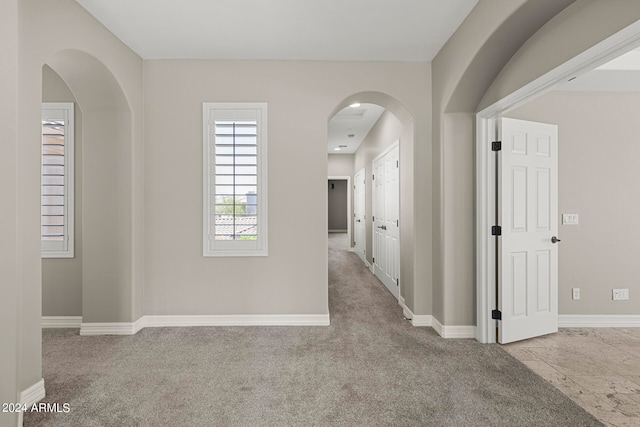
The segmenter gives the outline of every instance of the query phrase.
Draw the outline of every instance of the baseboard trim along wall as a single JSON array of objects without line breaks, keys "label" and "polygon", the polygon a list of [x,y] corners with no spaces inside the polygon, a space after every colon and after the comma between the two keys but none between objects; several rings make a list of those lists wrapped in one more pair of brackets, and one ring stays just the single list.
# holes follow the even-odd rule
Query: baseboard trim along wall
[{"label": "baseboard trim along wall", "polygon": [[558,321],[558,325],[560,328],[583,327],[599,328],[600,327],[640,327],[640,315],[559,315]]},{"label": "baseboard trim along wall", "polygon": [[80,328],[82,323],[82,316],[42,316],[42,328]]},{"label": "baseboard trim along wall", "polygon": [[406,306],[404,297],[400,296],[398,301],[403,310],[403,314],[405,318],[411,321],[412,326],[417,327],[432,326],[432,315],[416,315],[410,310],[408,306]]},{"label": "baseboard trim along wall", "polygon": [[135,322],[82,323],[80,327],[80,335],[86,336],[95,335],[132,335],[147,327],[176,327],[199,326],[330,326],[330,314],[323,315],[145,315]]},{"label": "baseboard trim along wall", "polygon": [[475,338],[475,326],[471,325],[442,325],[436,318],[432,318],[432,327],[441,337],[445,338],[460,339]]},{"label": "baseboard trim along wall", "polygon": [[30,406],[42,400],[45,396],[45,388],[44,379],[41,379],[36,383],[25,390],[19,393],[19,403],[27,405],[25,406]]},{"label": "baseboard trim along wall", "polygon": [[330,322],[329,314],[323,315],[148,315],[144,316],[144,327],[169,327],[192,326],[329,326]]}]

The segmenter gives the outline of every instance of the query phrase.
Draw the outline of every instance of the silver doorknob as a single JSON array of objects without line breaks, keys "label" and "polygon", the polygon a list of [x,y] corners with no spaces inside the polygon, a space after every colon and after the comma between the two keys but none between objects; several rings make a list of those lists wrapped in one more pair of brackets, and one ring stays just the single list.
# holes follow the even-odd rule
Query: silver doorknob
[{"label": "silver doorknob", "polygon": [[361,222],[361,220],[359,219],[357,219],[356,222]]},{"label": "silver doorknob", "polygon": [[551,241],[554,245],[555,244],[559,242],[560,242],[562,241],[555,236],[554,235],[551,239]]}]

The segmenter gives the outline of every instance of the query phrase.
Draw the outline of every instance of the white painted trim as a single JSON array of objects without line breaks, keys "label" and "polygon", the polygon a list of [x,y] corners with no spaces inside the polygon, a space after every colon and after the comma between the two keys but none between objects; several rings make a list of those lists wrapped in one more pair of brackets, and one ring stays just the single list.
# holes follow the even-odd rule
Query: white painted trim
[{"label": "white painted trim", "polygon": [[640,315],[559,315],[558,324],[559,328],[573,328],[582,327],[595,328],[608,327],[625,328],[640,327]]},{"label": "white painted trim", "polygon": [[[204,102],[202,111],[203,129],[203,223],[202,233],[203,245],[203,257],[249,257],[268,256],[268,175],[267,171],[268,163],[268,131],[268,103],[226,103]],[[257,231],[258,235],[256,240],[217,240],[211,236],[212,225],[212,188],[215,184],[215,165],[211,163],[212,153],[215,149],[215,138],[211,137],[211,127],[215,125],[216,120],[256,120],[257,124],[257,214]]]},{"label": "white painted trim", "polygon": [[144,316],[145,322],[145,327],[174,327],[197,326],[330,326],[330,320],[329,313],[320,315],[148,315]]},{"label": "white painted trim", "polygon": [[145,328],[152,327],[175,327],[198,326],[330,326],[330,314],[314,315],[308,315],[146,315],[134,322],[81,323],[80,335],[84,336],[105,335],[133,335]]},{"label": "white painted trim", "polygon": [[461,339],[476,338],[476,327],[472,325],[443,325],[435,318],[433,318],[432,325],[433,329],[443,338],[448,339]]},{"label": "white painted trim", "polygon": [[403,310],[403,316],[408,320],[412,320],[414,316],[413,312],[406,306],[405,299],[402,295],[399,295],[398,303]]},{"label": "white painted trim", "polygon": [[344,232],[346,231],[348,240],[348,247],[350,251],[352,248],[353,237],[352,234],[352,223],[353,219],[352,204],[352,180],[351,176],[328,176],[328,180],[347,180],[347,230],[330,230],[329,229],[329,233],[336,232]]},{"label": "white painted trim", "polygon": [[138,332],[134,322],[113,322],[91,323],[86,323],[82,322],[80,330],[80,336],[105,335],[133,335]]},{"label": "white painted trim", "polygon": [[30,406],[38,402],[44,398],[46,394],[45,390],[45,386],[44,379],[40,379],[39,381],[23,391],[19,393],[19,402],[28,406]]},{"label": "white painted trim", "polygon": [[82,321],[82,316],[42,316],[42,329],[55,328],[80,328]]},{"label": "white painted trim", "polygon": [[495,162],[492,158],[490,145],[492,129],[495,129],[495,119],[505,113],[551,90],[560,83],[585,73],[640,45],[640,20],[629,26],[531,82],[490,106],[477,113],[476,144],[476,233],[476,291],[477,299],[476,340],[485,343],[492,343],[496,341],[495,327],[496,321],[490,319],[490,313],[496,300],[495,279],[495,244],[488,238],[490,229],[493,224],[495,200],[491,195],[491,190],[495,177]]},{"label": "white painted trim", "polygon": [[417,327],[432,327],[434,319],[432,315],[416,315],[414,314],[411,320],[412,326]]}]

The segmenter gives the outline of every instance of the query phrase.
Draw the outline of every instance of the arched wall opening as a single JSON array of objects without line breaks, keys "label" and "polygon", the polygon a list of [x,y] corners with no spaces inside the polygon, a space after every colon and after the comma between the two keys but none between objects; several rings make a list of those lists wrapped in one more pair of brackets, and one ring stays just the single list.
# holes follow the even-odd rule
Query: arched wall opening
[{"label": "arched wall opening", "polygon": [[[75,260],[47,260],[51,264],[70,261],[67,269],[63,266],[51,267],[57,270],[58,279],[64,279],[65,274],[80,275],[82,324],[109,322],[133,322],[132,297],[133,293],[132,264],[132,112],[122,89],[109,69],[92,55],[78,50],[62,50],[48,58],[43,69],[43,100],[53,101],[56,96],[54,88],[48,86],[59,76],[73,96],[80,119],[76,124],[76,144],[80,146],[76,158],[76,194],[79,200],[76,211],[76,242],[80,251]],[[43,288],[43,299],[49,297],[49,292]],[[45,277],[42,282],[45,287],[49,278]],[[43,300],[43,307],[48,307],[48,301]],[[80,333],[88,333],[83,326]],[[77,287],[66,291],[77,292]]]},{"label": "arched wall opening", "polygon": [[[347,97],[340,102],[328,116],[329,121],[339,112],[353,103],[374,104],[384,107],[385,111],[354,155],[354,162],[351,174],[351,178],[360,170],[365,169],[366,215],[365,219],[366,241],[366,255],[368,262],[371,262],[372,246],[372,213],[371,199],[372,189],[372,160],[399,139],[400,171],[400,191],[399,195],[400,215],[400,279],[399,304],[404,308],[406,318],[411,318],[415,305],[415,284],[414,277],[415,255],[414,178],[414,147],[415,141],[414,116],[399,100],[385,93],[373,91],[355,93]],[[383,138],[379,141],[374,141],[375,138]],[[353,222],[350,228],[354,229]]]}]

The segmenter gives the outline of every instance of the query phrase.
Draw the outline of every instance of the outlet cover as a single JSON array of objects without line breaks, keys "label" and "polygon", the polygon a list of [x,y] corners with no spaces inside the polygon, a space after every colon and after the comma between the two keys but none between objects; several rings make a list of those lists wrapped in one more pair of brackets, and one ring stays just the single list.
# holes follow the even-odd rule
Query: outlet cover
[{"label": "outlet cover", "polygon": [[579,214],[562,214],[562,224],[565,225],[579,225]]},{"label": "outlet cover", "polygon": [[580,288],[572,288],[572,299],[575,300],[579,300],[580,298]]},{"label": "outlet cover", "polygon": [[618,300],[629,300],[629,289],[627,288],[624,288],[620,289],[612,289],[612,299],[617,301]]}]

